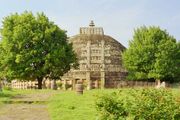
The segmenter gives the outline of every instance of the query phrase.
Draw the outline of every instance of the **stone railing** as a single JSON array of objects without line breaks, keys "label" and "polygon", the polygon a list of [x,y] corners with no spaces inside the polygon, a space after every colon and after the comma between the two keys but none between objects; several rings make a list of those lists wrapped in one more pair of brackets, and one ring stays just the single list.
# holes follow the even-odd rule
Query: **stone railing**
[{"label": "stone railing", "polygon": [[[38,87],[38,82],[36,81],[23,81],[13,80],[11,83],[11,87],[17,89],[37,89]],[[45,89],[50,89],[51,87],[51,82],[53,81],[47,80],[43,80],[42,83],[42,88]],[[57,83],[59,82],[61,81],[57,81]]]},{"label": "stone railing", "polygon": [[[115,87],[117,88],[130,87],[156,87],[157,85],[157,83],[155,82],[139,81],[118,81],[120,82],[116,83]],[[165,83],[164,87],[171,87],[171,84],[167,83]]]},{"label": "stone railing", "polygon": [[[157,89],[157,83],[155,82],[138,81],[116,81],[114,82],[108,83],[106,86],[106,88],[122,88],[131,87],[129,88],[138,87],[156,87]],[[11,82],[11,86],[12,88],[21,89],[36,89],[37,87],[37,81],[17,81],[15,80]],[[56,83],[62,82],[60,83],[62,83],[62,87],[66,86],[66,84],[71,85],[71,90],[74,89],[75,85],[78,81],[68,80],[64,80],[66,81],[57,81]],[[42,85],[43,89],[51,89],[51,82],[53,81],[48,80],[44,80],[46,81],[43,81]],[[97,80],[93,82],[92,81],[91,86],[93,88],[100,88],[101,84],[102,83],[98,80]],[[165,81],[163,87],[172,87],[172,85],[168,83],[165,83]],[[80,81],[85,85],[88,84],[84,81]]]},{"label": "stone railing", "polygon": [[37,87],[37,82],[35,81],[18,81],[14,80],[11,82],[11,86],[12,88],[21,89],[36,89]]}]

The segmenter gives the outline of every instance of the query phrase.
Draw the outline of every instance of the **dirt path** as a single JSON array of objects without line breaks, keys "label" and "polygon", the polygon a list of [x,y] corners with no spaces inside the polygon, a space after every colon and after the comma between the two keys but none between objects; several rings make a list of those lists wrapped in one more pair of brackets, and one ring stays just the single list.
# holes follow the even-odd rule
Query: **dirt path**
[{"label": "dirt path", "polygon": [[50,92],[40,92],[28,94],[23,95],[19,95],[15,97],[10,101],[6,104],[1,107],[0,108],[0,120],[50,120],[50,118],[47,110],[47,106],[48,98],[55,94],[56,93],[52,91]]}]

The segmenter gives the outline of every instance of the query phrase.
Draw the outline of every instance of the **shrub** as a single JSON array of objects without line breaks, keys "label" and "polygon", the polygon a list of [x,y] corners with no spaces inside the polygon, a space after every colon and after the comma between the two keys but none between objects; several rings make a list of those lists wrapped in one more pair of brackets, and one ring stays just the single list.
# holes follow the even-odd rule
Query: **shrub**
[{"label": "shrub", "polygon": [[68,83],[66,85],[65,83],[65,88],[66,90],[72,87],[72,85]]},{"label": "shrub", "polygon": [[115,93],[107,94],[98,97],[97,101],[96,102],[96,107],[99,112],[100,118],[102,120],[153,120],[179,120],[180,118],[180,104],[170,90],[162,89],[131,89],[127,91],[120,91]]},{"label": "shrub", "polygon": [[124,107],[123,106],[123,102],[118,100],[117,98],[117,94],[115,92],[112,94],[107,94],[100,97],[99,98],[96,102],[96,107],[97,109],[100,113],[100,118],[103,120],[112,120],[121,119],[119,118],[124,119],[127,115],[127,113]]},{"label": "shrub", "polygon": [[61,89],[62,89],[62,84],[63,86],[62,82],[58,82],[57,85],[58,88]]},{"label": "shrub", "polygon": [[87,89],[87,83],[83,83],[83,88],[84,90]]}]

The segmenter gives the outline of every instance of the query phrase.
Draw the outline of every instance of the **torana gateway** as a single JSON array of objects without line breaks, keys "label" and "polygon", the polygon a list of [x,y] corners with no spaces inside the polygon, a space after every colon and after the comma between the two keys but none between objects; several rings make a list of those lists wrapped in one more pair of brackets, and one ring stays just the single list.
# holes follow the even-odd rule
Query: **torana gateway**
[{"label": "torana gateway", "polygon": [[102,88],[106,87],[107,88],[116,87],[119,82],[125,78],[126,72],[124,68],[123,70],[122,63],[122,59],[121,54],[124,49],[125,51],[125,47],[120,43],[111,37],[107,35],[105,35],[102,27],[95,27],[95,26],[92,20],[88,27],[81,27],[80,30],[79,34],[72,37],[68,40],[73,44],[73,48],[77,55],[79,62],[79,68],[77,69],[72,69],[62,77],[62,81],[63,80],[65,84],[72,84],[74,89],[74,85],[79,81],[83,82],[83,84],[87,85],[87,89],[98,88]]}]

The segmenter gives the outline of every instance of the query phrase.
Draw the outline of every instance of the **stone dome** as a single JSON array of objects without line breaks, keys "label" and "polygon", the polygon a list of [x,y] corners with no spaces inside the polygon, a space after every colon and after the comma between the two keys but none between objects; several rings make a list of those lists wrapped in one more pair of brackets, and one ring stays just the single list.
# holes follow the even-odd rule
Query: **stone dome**
[{"label": "stone dome", "polygon": [[80,33],[70,38],[69,41],[73,44],[73,48],[77,55],[79,62],[79,68],[77,69],[72,69],[66,74],[61,78],[66,82],[70,81],[69,82],[74,85],[77,81],[80,81],[87,85],[88,89],[94,88],[115,87],[118,83],[119,80],[120,82],[123,78],[124,80],[125,71],[122,67],[122,63],[121,54],[124,49],[125,51],[125,47],[120,43],[111,37],[107,35],[104,35],[104,32],[102,27],[95,27],[94,23],[92,20],[88,27],[81,27],[80,29]]}]

